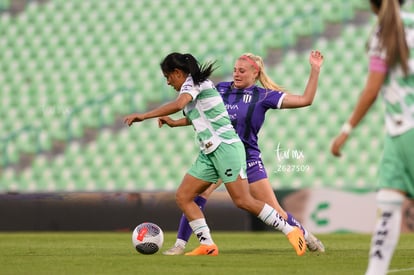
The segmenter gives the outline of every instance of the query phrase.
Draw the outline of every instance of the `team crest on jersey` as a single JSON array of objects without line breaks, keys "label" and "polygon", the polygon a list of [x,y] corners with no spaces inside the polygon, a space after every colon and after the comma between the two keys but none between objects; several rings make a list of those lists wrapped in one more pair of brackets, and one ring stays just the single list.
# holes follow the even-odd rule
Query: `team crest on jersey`
[{"label": "team crest on jersey", "polygon": [[190,91],[193,87],[194,86],[189,83],[184,83],[181,88],[181,91]]},{"label": "team crest on jersey", "polygon": [[243,102],[246,103],[250,103],[252,99],[252,95],[249,93],[245,93],[243,96]]}]

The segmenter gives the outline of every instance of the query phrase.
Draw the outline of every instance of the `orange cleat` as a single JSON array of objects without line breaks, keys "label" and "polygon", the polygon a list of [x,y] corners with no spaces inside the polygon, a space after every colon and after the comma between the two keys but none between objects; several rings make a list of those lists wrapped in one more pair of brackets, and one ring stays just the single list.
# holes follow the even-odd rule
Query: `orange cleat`
[{"label": "orange cleat", "polygon": [[297,255],[300,256],[304,255],[306,251],[306,243],[302,232],[298,227],[294,227],[294,230],[287,234],[287,237],[289,241],[294,248],[296,252]]},{"label": "orange cleat", "polygon": [[186,256],[195,256],[204,255],[213,256],[217,256],[219,252],[217,245],[213,244],[214,245],[201,245],[192,251],[190,252],[185,253]]}]

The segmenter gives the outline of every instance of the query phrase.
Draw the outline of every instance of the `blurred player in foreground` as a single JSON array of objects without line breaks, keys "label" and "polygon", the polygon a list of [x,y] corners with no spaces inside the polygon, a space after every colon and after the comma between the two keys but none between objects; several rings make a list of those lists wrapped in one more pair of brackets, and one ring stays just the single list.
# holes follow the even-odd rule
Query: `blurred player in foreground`
[{"label": "blurred player in foreground", "polygon": [[203,192],[211,185],[221,179],[234,203],[237,207],[246,210],[255,215],[265,223],[284,233],[295,250],[297,255],[302,256],[306,251],[306,244],[301,230],[288,224],[275,209],[263,202],[254,198],[250,195],[246,172],[246,158],[243,144],[234,129],[221,97],[213,84],[208,78],[214,70],[213,63],[199,65],[198,61],[190,54],[170,53],[161,63],[161,69],[167,80],[167,84],[173,87],[179,94],[175,100],[142,114],[132,114],[125,117],[124,122],[130,126],[135,122],[140,122],[146,119],[166,116],[184,110],[185,117],[179,120],[179,126],[192,125],[200,143],[200,152],[196,161],[186,174],[176,192],[176,202],[187,218],[190,226],[200,242],[200,246],[185,255],[218,255],[218,246],[214,243],[203,213],[194,201],[195,197]]},{"label": "blurred player in foreground", "polygon": [[365,86],[352,114],[348,120],[343,126],[340,133],[334,140],[331,149],[333,155],[340,156],[340,150],[350,136],[351,132],[363,118],[376,99],[381,89],[386,108],[385,121],[387,133],[385,138],[383,155],[379,169],[379,189],[377,196],[378,217],[371,243],[367,275],[377,275],[386,274],[400,235],[402,205],[405,197],[414,198],[414,192],[414,57],[409,55],[414,49],[414,14],[409,14],[399,11],[404,0],[370,0],[372,10],[377,16],[377,25],[368,42],[369,72]]},{"label": "blurred player in foreground", "polygon": [[[265,71],[264,64],[261,57],[248,53],[241,56],[236,60],[233,73],[233,82],[221,82],[216,86],[223,99],[233,125],[244,145],[247,159],[247,174],[250,192],[254,198],[265,202],[277,210],[290,225],[301,228],[310,251],[325,252],[324,246],[316,237],[307,230],[290,214],[281,207],[274,193],[261,158],[261,152],[258,145],[258,134],[264,122],[266,112],[270,109],[297,108],[308,106],[312,104],[317,88],[319,73],[323,60],[322,54],[317,51],[311,51],[309,58],[311,69],[309,79],[303,95],[294,95],[286,92],[278,85],[272,81]],[[180,221],[176,241],[173,247],[164,252],[165,255],[177,255],[184,254],[185,247],[192,233],[184,214]],[[202,210],[209,196],[219,184],[211,186],[207,191],[196,197],[195,201]],[[166,124],[172,127],[177,126],[177,122],[168,117],[159,118],[160,126]],[[261,83],[263,88],[256,85],[257,80]]]}]

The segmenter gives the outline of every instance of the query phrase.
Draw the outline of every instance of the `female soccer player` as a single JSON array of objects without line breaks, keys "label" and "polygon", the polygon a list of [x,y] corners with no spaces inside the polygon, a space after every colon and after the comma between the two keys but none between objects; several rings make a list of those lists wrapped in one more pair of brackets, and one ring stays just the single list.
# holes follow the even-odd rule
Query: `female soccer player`
[{"label": "female soccer player", "polygon": [[125,117],[124,122],[130,126],[135,122],[140,122],[146,119],[165,116],[184,110],[185,118],[181,120],[183,125],[192,125],[200,143],[200,152],[196,161],[186,174],[176,192],[176,202],[187,218],[190,226],[200,242],[200,246],[185,255],[218,255],[218,248],[214,242],[211,235],[203,213],[194,201],[195,197],[203,192],[220,178],[236,206],[255,215],[265,223],[284,233],[299,256],[303,255],[306,250],[305,241],[301,230],[288,224],[275,209],[263,202],[252,197],[250,193],[246,176],[246,159],[243,144],[232,126],[222,99],[213,84],[208,78],[213,71],[213,63],[199,65],[198,61],[190,54],[170,53],[160,64],[163,73],[167,80],[167,84],[173,87],[179,94],[175,100],[142,114],[132,114]]},{"label": "female soccer player", "polygon": [[369,71],[366,83],[361,95],[349,119],[343,126],[340,133],[334,140],[331,149],[333,155],[340,156],[341,149],[349,137],[352,131],[363,118],[376,99],[381,89],[386,108],[385,115],[385,122],[387,133],[385,138],[383,154],[379,169],[379,189],[377,195],[377,207],[380,214],[378,218],[372,238],[367,271],[367,275],[377,275],[386,274],[395,249],[399,239],[401,222],[401,210],[405,196],[412,199],[414,195],[414,148],[412,144],[414,137],[414,59],[410,54],[414,49],[414,14],[409,14],[399,11],[404,0],[370,0],[372,10],[377,16],[377,25],[368,42]]},{"label": "female soccer player", "polygon": [[[307,86],[303,95],[295,95],[284,92],[282,88],[272,81],[265,71],[262,58],[249,53],[238,58],[235,64],[233,74],[233,82],[221,82],[216,86],[223,99],[233,125],[242,141],[247,155],[247,174],[250,192],[254,198],[265,202],[277,210],[290,225],[300,227],[304,234],[309,250],[314,251],[324,252],[324,245],[300,224],[291,214],[286,212],[280,205],[274,193],[261,158],[261,154],[258,144],[258,134],[264,122],[265,114],[269,109],[298,108],[310,105],[313,101],[316,92],[320,68],[323,62],[323,55],[317,51],[312,51],[309,58],[311,70]],[[178,255],[183,254],[186,245],[191,235],[191,228],[190,228],[184,214],[181,218],[177,235],[177,239],[173,247],[164,252],[165,255]],[[218,185],[214,185],[201,195],[196,197],[195,201],[199,207],[203,208],[209,196]],[[160,117],[159,121],[160,127],[164,124],[174,127],[182,125],[181,121],[172,119],[168,117]],[[256,85],[257,79],[262,84],[263,88]]]}]

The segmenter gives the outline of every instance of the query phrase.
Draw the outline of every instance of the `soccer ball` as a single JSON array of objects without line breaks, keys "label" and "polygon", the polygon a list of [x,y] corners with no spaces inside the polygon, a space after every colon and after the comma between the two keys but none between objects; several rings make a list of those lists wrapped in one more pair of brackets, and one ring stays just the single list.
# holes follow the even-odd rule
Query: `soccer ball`
[{"label": "soccer ball", "polygon": [[164,236],[163,232],[159,226],[153,223],[146,222],[141,224],[140,224],[133,230],[132,237],[132,243],[135,248],[139,253],[144,254],[154,254],[163,246]]}]

